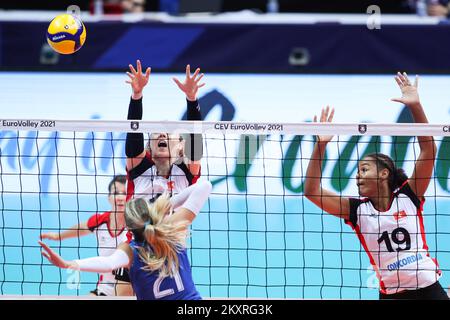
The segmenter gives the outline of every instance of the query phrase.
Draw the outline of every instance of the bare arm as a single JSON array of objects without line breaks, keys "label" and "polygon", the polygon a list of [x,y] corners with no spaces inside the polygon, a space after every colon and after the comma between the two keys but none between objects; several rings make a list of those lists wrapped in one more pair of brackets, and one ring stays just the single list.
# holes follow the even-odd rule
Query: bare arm
[{"label": "bare arm", "polygon": [[[310,201],[328,213],[343,219],[349,219],[350,213],[350,208],[349,199],[326,189],[322,188],[321,184],[322,172],[322,165],[326,147],[328,143],[332,138],[332,136],[319,136],[313,150],[306,174],[304,194]],[[330,111],[328,106],[325,110],[322,110],[321,118],[321,122],[331,122],[334,114],[334,110]],[[317,122],[317,117],[315,117],[313,121]]]},{"label": "bare arm", "polygon": [[60,241],[71,238],[75,238],[91,234],[91,232],[88,227],[86,221],[81,223],[73,226],[68,230],[62,232],[56,233],[51,232],[49,233],[44,233],[40,235],[40,239],[47,239],[51,240]]},{"label": "bare arm", "polygon": [[[433,136],[419,136],[418,138],[420,150],[420,153],[415,163],[415,167],[409,183],[415,194],[420,198],[424,196],[429,185],[434,167],[437,149]],[[398,73],[395,78],[402,92],[402,97],[393,99],[391,100],[405,104],[411,112],[414,120],[417,123],[429,123],[420,101],[417,89],[418,87],[418,76],[416,76],[415,83],[411,84],[406,74],[407,73]]]},{"label": "bare arm", "polygon": [[323,158],[325,151],[326,143],[317,142],[315,146],[307,169],[305,183],[304,195],[313,203],[328,213],[343,219],[349,219],[350,213],[349,199],[329,190],[322,188],[321,183]]}]

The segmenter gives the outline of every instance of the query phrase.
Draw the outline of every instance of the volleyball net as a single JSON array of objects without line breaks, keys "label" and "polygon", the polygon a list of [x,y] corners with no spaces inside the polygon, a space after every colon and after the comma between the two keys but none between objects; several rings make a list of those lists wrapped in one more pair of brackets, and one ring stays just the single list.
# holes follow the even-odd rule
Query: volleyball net
[{"label": "volleyball net", "polygon": [[[378,152],[387,154],[410,176],[419,152],[417,135],[434,136],[438,149],[433,177],[427,192],[423,216],[430,255],[438,260],[443,276],[440,281],[445,288],[450,284],[450,192],[448,180],[450,167],[450,126],[423,124],[352,124],[197,122],[183,121],[163,122],[133,121],[1,120],[0,128],[0,295],[40,295],[83,296],[95,288],[99,275],[59,269],[49,264],[41,255],[37,241],[42,233],[63,231],[86,220],[94,214],[110,210],[108,184],[114,176],[125,174],[125,146],[126,132],[143,132],[147,141],[152,133],[162,132],[173,134],[199,133],[203,135],[203,157],[201,161],[201,178],[212,181],[213,190],[208,202],[193,224],[188,253],[196,286],[203,297],[333,299],[378,299],[378,280],[368,258],[355,233],[343,220],[333,217],[311,203],[304,195],[304,182],[316,135],[336,135],[328,145],[322,172],[322,186],[344,196],[359,197],[355,179],[358,160],[369,153]],[[87,258],[98,254],[97,238],[92,235],[60,241],[45,241],[66,259]]]}]

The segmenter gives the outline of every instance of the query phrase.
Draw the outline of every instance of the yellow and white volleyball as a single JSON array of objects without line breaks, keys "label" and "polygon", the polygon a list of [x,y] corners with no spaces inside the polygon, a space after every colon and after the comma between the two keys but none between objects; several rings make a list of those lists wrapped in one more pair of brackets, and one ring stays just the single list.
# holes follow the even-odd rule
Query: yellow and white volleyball
[{"label": "yellow and white volleyball", "polygon": [[47,42],[55,51],[61,54],[71,54],[79,50],[85,42],[86,38],[86,29],[82,21],[76,16],[69,14],[61,14],[54,18],[49,25],[47,32]]}]

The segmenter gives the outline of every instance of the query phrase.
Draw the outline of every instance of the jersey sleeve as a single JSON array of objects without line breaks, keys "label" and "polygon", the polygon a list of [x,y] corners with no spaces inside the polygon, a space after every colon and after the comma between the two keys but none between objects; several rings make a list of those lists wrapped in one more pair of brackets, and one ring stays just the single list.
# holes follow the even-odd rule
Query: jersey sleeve
[{"label": "jersey sleeve", "polygon": [[140,176],[146,171],[154,165],[150,152],[147,152],[145,156],[142,160],[138,165],[127,172],[128,174],[129,179],[133,180]]},{"label": "jersey sleeve", "polygon": [[345,223],[348,224],[354,228],[357,226],[358,220],[358,213],[357,215],[359,205],[363,202],[359,199],[353,198],[349,198],[350,211],[348,221],[346,218]]},{"label": "jersey sleeve", "polygon": [[109,218],[109,212],[106,212],[102,214],[97,213],[93,215],[88,219],[87,223],[88,229],[92,232],[94,232],[101,224],[106,223],[108,218]]},{"label": "jersey sleeve", "polygon": [[126,239],[127,237],[126,243],[130,244],[133,238],[133,234],[132,232],[128,230],[126,234]]}]

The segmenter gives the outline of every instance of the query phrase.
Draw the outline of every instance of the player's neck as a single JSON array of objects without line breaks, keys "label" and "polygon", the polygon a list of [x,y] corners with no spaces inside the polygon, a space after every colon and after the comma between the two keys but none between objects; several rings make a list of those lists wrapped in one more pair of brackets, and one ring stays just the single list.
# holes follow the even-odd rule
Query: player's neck
[{"label": "player's neck", "polygon": [[169,176],[170,174],[170,167],[171,169],[170,162],[166,159],[154,159],[155,164],[157,169],[157,175],[162,176]]},{"label": "player's neck", "polygon": [[369,198],[376,209],[382,212],[387,211],[390,207],[392,198],[392,194],[391,191],[386,189],[387,190],[380,190],[380,191],[377,196]]},{"label": "player's neck", "polygon": [[119,233],[119,232],[125,228],[125,221],[124,214],[122,213],[111,211],[110,216],[110,225],[111,231],[115,234]]}]

